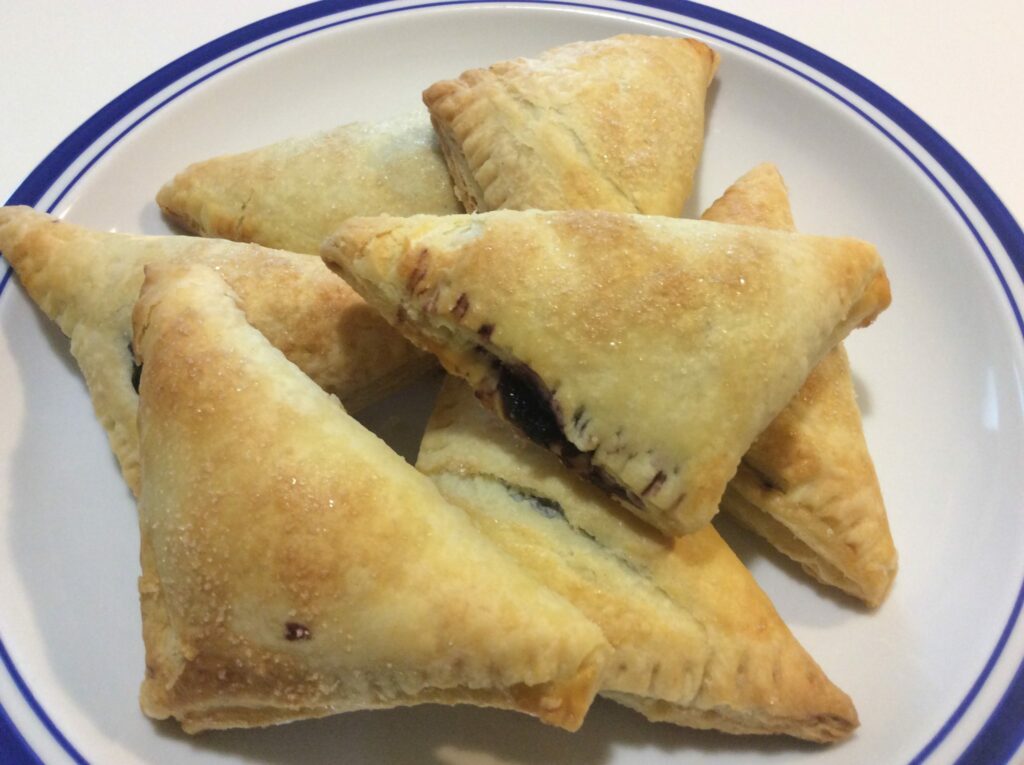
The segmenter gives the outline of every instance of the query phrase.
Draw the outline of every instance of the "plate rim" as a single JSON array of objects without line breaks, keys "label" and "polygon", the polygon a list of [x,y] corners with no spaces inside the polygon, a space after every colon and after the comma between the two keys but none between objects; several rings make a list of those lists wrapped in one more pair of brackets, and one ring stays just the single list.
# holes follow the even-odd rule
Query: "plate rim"
[{"label": "plate rim", "polygon": [[[319,0],[268,16],[224,34],[188,52],[153,72],[108,102],[59,143],[20,183],[5,204],[35,206],[54,188],[77,159],[100,142],[108,131],[145,103],[203,67],[266,38],[327,17],[365,8],[367,12],[295,32],[221,64],[154,105],[105,144],[65,185],[46,209],[50,213],[98,160],[122,138],[172,100],[220,72],[269,49],[304,36],[367,18],[439,7],[534,6],[608,12],[618,15],[655,21],[717,39],[776,64],[837,99],[889,139],[927,176],[958,214],[994,270],[1022,337],[1024,333],[1024,319],[1005,274],[973,222],[939,179],[903,141],[847,97],[799,69],[743,42],[661,16],[650,15],[643,10],[658,10],[717,27],[789,57],[854,94],[897,126],[945,171],[955,187],[962,191],[997,239],[1019,279],[1024,283],[1024,231],[996,194],[969,162],[931,126],[880,86],[818,50],[759,23],[691,0],[530,0],[443,0],[406,4],[375,0]],[[1008,762],[1024,741],[1024,721],[1016,711],[1024,707],[1024,663],[1022,659],[999,700],[957,759],[958,763]],[[909,764],[923,763],[951,733],[981,691],[1021,617],[1024,595],[1022,582],[1007,622],[982,670],[952,714]],[[0,663],[36,718],[74,762],[87,765],[87,761],[56,726],[29,689],[0,638]],[[16,763],[43,763],[0,703],[0,752]],[[0,279],[0,297],[14,272],[9,265]]]}]

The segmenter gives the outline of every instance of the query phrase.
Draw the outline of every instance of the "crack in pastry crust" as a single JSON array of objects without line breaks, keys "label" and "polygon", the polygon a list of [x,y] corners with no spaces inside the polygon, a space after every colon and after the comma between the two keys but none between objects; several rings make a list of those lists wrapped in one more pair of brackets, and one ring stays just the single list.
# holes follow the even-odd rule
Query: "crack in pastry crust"
[{"label": "crack in pastry crust", "polygon": [[[665,474],[659,470],[640,496],[617,481],[614,476],[594,462],[595,449],[581,450],[567,438],[565,424],[554,395],[547,391],[541,378],[525,364],[502,363],[496,356],[492,362],[496,370],[496,382],[493,388],[487,387],[477,390],[476,395],[490,409],[517,428],[533,441],[549,449],[571,470],[581,475],[610,494],[643,510],[642,496],[646,496],[664,482]],[[573,418],[573,426],[581,433],[582,409],[578,409]]]}]

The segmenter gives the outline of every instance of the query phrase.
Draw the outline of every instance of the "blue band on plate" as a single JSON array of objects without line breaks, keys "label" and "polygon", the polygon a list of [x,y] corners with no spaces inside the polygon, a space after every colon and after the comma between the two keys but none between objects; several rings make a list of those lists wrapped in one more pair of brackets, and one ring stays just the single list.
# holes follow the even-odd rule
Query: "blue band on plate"
[{"label": "blue band on plate", "polygon": [[[211,76],[269,48],[327,28],[369,17],[431,7],[469,4],[469,0],[444,0],[410,7],[372,11],[373,3],[357,0],[324,0],[292,9],[249,24],[193,50],[150,75],[108,103],[60,143],[17,188],[6,203],[35,206],[69,168],[112,127],[146,101],[197,70],[245,46],[282,31],[344,11],[367,8],[366,14],[303,31],[227,62],[164,99],[115,136],[71,179],[53,202],[51,209],[95,162],[132,129],[175,98]],[[780,33],[730,13],[684,0],[636,0],[637,5],[677,14],[737,33],[799,61],[859,96],[907,133],[943,168],[968,197],[996,235],[1021,278],[1024,279],[1024,232],[997,196],[968,162],[941,136],[889,93],[835,60]],[[1024,663],[1020,665],[1005,694],[957,763],[977,765],[1009,761],[1024,740]],[[863,110],[826,85],[765,53],[720,36],[724,42],[744,49],[770,61],[811,82],[859,114],[894,143],[928,176],[958,213],[986,255],[1000,281],[1023,336],[1024,322],[1005,278],[977,230],[947,190],[912,151]],[[912,760],[911,765],[923,762],[954,728],[982,688],[1003,651],[1024,606],[1023,582],[1007,623],[979,677],[944,725]],[[87,763],[37,702],[0,641],[0,659],[33,712],[69,756],[78,763]],[[37,765],[40,761],[0,705],[0,759],[22,765]],[[585,3],[550,0],[527,0],[528,4],[603,10],[631,17],[647,18],[714,37],[713,33],[640,12]],[[0,294],[12,275],[9,267],[0,279]],[[498,0],[477,0],[473,4],[502,2]]]},{"label": "blue band on plate", "polygon": [[7,763],[15,763],[29,765],[42,765],[42,762],[29,746],[2,706],[0,706],[0,762]]}]

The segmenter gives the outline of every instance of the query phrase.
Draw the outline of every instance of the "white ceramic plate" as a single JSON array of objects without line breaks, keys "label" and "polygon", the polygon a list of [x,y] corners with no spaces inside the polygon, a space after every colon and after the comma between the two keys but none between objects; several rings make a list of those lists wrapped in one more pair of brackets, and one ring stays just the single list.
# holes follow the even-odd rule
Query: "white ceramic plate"
[{"label": "white ceramic plate", "polygon": [[149,77],[78,129],[12,197],[96,228],[154,233],[168,232],[152,199],[157,187],[191,161],[351,121],[382,118],[417,107],[423,86],[469,68],[563,43],[629,31],[697,35],[714,44],[724,57],[712,99],[706,150],[691,211],[696,213],[744,171],[766,158],[780,165],[790,187],[799,227],[808,232],[856,235],[876,243],[885,258],[894,294],[893,308],[848,343],[872,447],[901,556],[901,570],[889,601],[873,614],[813,584],[794,567],[740,533],[728,534],[800,640],[857,703],[863,725],[852,741],[830,748],[653,726],[628,711],[600,701],[579,734],[566,734],[507,712],[432,707],[346,715],[271,729],[184,736],[173,723],[155,724],[140,715],[136,700],[143,662],[135,579],[138,571],[136,515],[62,335],[32,307],[13,279],[0,297],[0,455],[5,491],[0,501],[0,757],[32,763],[30,749],[46,762],[489,763],[614,763],[804,761],[836,763],[1006,760],[1024,736],[1024,629],[1019,620],[1024,590],[1024,404],[1022,400],[1024,235],[972,169],[927,126],[874,86],[825,57],[768,30],[702,6],[607,3],[595,4],[388,4],[336,12],[338,4],[306,6],[221,38]]}]

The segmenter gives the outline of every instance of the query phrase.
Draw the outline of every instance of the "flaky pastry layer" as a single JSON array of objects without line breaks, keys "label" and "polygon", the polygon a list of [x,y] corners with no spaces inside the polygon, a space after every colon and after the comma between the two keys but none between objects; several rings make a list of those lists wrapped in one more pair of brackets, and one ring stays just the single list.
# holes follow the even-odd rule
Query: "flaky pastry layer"
[{"label": "flaky pastry layer", "polygon": [[[553,455],[522,438],[481,406],[463,382],[447,379],[423,440],[417,466],[435,480],[445,495],[471,510],[479,526],[519,559],[526,569],[579,605],[604,631],[613,647],[601,692],[652,719],[737,733],[786,734],[815,741],[832,741],[847,737],[857,724],[857,715],[848,697],[833,685],[791,634],[753,578],[711,526],[676,540],[665,538],[627,513],[605,495],[567,472]],[[619,603],[620,593],[632,589],[638,593],[637,607],[647,608],[651,588],[666,602],[643,619],[630,618],[629,603]],[[691,623],[688,639],[667,650],[662,641],[666,628],[683,618]],[[564,569],[580,569],[574,577]]]}]

